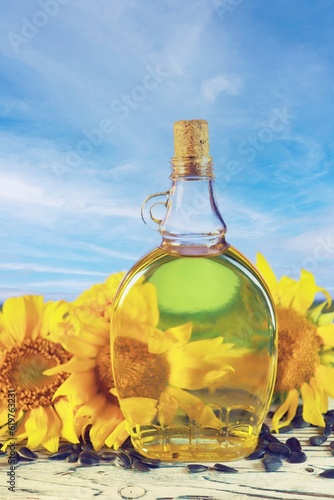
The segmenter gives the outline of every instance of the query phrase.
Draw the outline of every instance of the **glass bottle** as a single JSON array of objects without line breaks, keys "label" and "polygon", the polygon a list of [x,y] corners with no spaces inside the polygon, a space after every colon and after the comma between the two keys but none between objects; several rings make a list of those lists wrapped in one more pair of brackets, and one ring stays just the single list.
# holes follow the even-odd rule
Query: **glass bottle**
[{"label": "glass bottle", "polygon": [[[225,240],[226,227],[218,209],[214,194],[214,179],[212,159],[209,155],[208,124],[203,120],[177,121],[174,125],[174,155],[172,162],[171,186],[168,192],[150,196],[143,205],[143,219],[147,211],[157,225],[162,237],[161,245],[141,259],[126,275],[115,297],[111,325],[111,347],[115,384],[121,408],[127,421],[133,445],[144,456],[170,461],[228,461],[248,456],[256,447],[260,430],[269,406],[275,379],[277,356],[276,321],[273,302],[264,280],[250,262]],[[154,205],[163,203],[168,210],[161,221],[153,215]],[[164,201],[158,201],[148,208],[148,200],[165,195]]]}]

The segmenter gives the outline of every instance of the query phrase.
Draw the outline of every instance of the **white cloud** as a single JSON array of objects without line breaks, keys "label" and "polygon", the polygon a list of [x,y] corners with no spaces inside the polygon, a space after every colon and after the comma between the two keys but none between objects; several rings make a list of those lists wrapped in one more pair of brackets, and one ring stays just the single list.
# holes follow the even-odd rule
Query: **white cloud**
[{"label": "white cloud", "polygon": [[229,95],[238,95],[242,87],[242,83],[240,78],[232,76],[230,77],[223,75],[218,75],[202,82],[201,87],[201,92],[204,98],[212,104],[221,93],[225,93]]}]

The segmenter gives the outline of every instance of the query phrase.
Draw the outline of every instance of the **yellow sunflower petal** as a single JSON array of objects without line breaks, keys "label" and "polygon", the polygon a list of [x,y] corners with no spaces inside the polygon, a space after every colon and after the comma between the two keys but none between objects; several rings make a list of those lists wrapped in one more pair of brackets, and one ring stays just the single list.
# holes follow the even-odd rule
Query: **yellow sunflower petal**
[{"label": "yellow sunflower petal", "polygon": [[324,389],[329,396],[333,398],[334,398],[334,368],[321,365],[319,365],[316,369],[316,371],[315,376],[319,386]]},{"label": "yellow sunflower petal", "polygon": [[291,278],[287,276],[282,276],[278,283],[278,293],[279,299],[278,304],[286,308],[291,307],[295,294],[297,286],[297,282]]},{"label": "yellow sunflower petal", "polygon": [[327,412],[328,408],[328,395],[325,390],[323,386],[319,382],[316,376],[312,377],[309,383],[313,391],[315,397],[316,403],[316,405],[319,409],[321,414],[323,414]]},{"label": "yellow sunflower petal", "polygon": [[[331,313],[325,313],[320,316],[317,323],[320,326],[326,326],[332,324],[334,320],[334,312],[329,312]],[[325,302],[324,304],[326,304]]]},{"label": "yellow sunflower petal", "polygon": [[75,414],[75,418],[79,418],[83,416],[92,416],[98,413],[103,413],[103,411],[102,411],[106,406],[107,402],[105,396],[101,394],[96,394],[85,404],[80,407],[76,412]]},{"label": "yellow sunflower petal", "polygon": [[321,338],[323,341],[323,345],[334,347],[334,324],[330,324],[325,326],[321,326],[317,328],[317,333]]},{"label": "yellow sunflower petal", "polygon": [[66,372],[70,373],[74,372],[87,371],[95,367],[96,365],[96,359],[84,358],[73,356],[68,362],[61,365],[57,365],[51,368],[44,371],[43,374],[50,376],[59,373]]},{"label": "yellow sunflower petal", "polygon": [[116,450],[120,447],[127,438],[129,435],[128,423],[124,420],[123,419],[116,427],[109,436],[105,439],[105,443],[108,447],[112,447]]},{"label": "yellow sunflower petal", "polygon": [[257,253],[256,256],[256,266],[258,270],[259,270],[268,286],[274,298],[277,294],[277,288],[278,284],[277,279],[269,264],[265,258],[261,253]]},{"label": "yellow sunflower petal", "polygon": [[27,446],[32,449],[33,449],[40,445],[45,439],[48,429],[48,416],[43,407],[37,407],[29,411],[29,415],[25,423],[25,427],[28,437]]},{"label": "yellow sunflower petal", "polygon": [[133,425],[148,425],[152,422],[155,417],[157,413],[157,401],[156,399],[140,397],[133,397],[129,398],[125,398],[120,400],[120,406],[123,413],[128,421]]},{"label": "yellow sunflower petal", "polygon": [[89,370],[86,372],[75,372],[71,374],[59,388],[58,388],[53,397],[54,402],[58,397],[67,396],[73,407],[83,404],[90,400],[97,392],[96,379],[94,370]]},{"label": "yellow sunflower petal", "polygon": [[292,303],[292,307],[297,311],[303,314],[307,311],[314,301],[315,296],[317,292],[323,292],[330,304],[331,299],[330,296],[326,290],[317,286],[314,275],[310,272],[306,270],[302,269],[301,272],[300,279],[297,283],[294,297]]},{"label": "yellow sunflower petal", "polygon": [[65,439],[72,443],[78,443],[79,441],[75,431],[74,418],[73,410],[71,404],[62,398],[57,401],[54,404],[56,411],[60,418],[62,423],[61,436]]},{"label": "yellow sunflower petal", "polygon": [[307,317],[315,324],[319,324],[319,321],[322,316],[323,316],[322,312],[327,303],[328,302],[324,302],[312,308],[307,311]]},{"label": "yellow sunflower petal", "polygon": [[53,453],[57,451],[59,446],[59,440],[61,432],[61,421],[55,411],[53,407],[45,407],[45,412],[48,418],[48,430],[46,435],[44,439],[41,444],[50,452]]},{"label": "yellow sunflower petal", "polygon": [[165,390],[178,401],[180,407],[189,417],[191,419],[195,421],[203,427],[207,427],[220,428],[222,424],[221,420],[217,418],[212,409],[208,406],[204,404],[202,400],[195,396],[181,389],[173,387],[169,387]]},{"label": "yellow sunflower petal", "polygon": [[148,344],[148,349],[150,353],[157,354],[162,354],[175,348],[180,347],[188,343],[191,337],[192,329],[192,322],[188,322],[188,323],[175,327],[169,329],[163,332],[157,329],[151,329]]},{"label": "yellow sunflower petal", "polygon": [[[288,393],[286,398],[282,405],[277,409],[272,418],[272,427],[275,432],[279,432],[279,429],[289,424],[295,416],[298,405],[299,396],[298,395],[298,391],[295,389],[291,389]],[[282,417],[287,414],[286,420],[281,421]]]},{"label": "yellow sunflower petal", "polygon": [[324,427],[325,423],[323,417],[321,413],[321,407],[319,407],[319,401],[317,405],[317,400],[314,392],[312,388],[309,384],[305,382],[300,388],[303,401],[303,418],[305,421],[317,426]]},{"label": "yellow sunflower petal", "polygon": [[21,344],[25,336],[26,332],[26,308],[25,297],[16,297],[7,299],[4,303],[2,312],[5,325],[5,335],[2,336],[2,341],[9,347],[16,344]]},{"label": "yellow sunflower petal", "polygon": [[171,425],[173,421],[177,411],[179,404],[176,398],[169,393],[167,387],[166,390],[162,392],[159,399],[158,414],[158,418],[161,425]]},{"label": "yellow sunflower petal", "polygon": [[103,412],[99,417],[93,424],[90,433],[90,438],[95,450],[98,450],[104,445],[107,438],[124,418],[118,406],[110,404],[108,404],[105,408]]}]

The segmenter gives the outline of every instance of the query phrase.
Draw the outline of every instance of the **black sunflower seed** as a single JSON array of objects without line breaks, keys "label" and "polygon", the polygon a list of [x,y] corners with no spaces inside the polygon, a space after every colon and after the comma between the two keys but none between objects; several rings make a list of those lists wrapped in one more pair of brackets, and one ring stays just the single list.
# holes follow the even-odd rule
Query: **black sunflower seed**
[{"label": "black sunflower seed", "polygon": [[262,461],[264,468],[266,472],[272,472],[277,471],[282,465],[282,461],[279,459],[275,458],[271,457],[273,458],[264,458]]},{"label": "black sunflower seed", "polygon": [[290,448],[291,452],[300,452],[302,449],[300,442],[297,438],[293,437],[286,439],[286,445]]},{"label": "black sunflower seed", "polygon": [[296,416],[301,416],[303,412],[303,405],[298,405],[298,406],[296,410]]},{"label": "black sunflower seed", "polygon": [[319,474],[319,476],[327,478],[331,478],[334,479],[334,469],[329,469],[325,470]]},{"label": "black sunflower seed", "polygon": [[100,462],[100,458],[99,457],[95,452],[89,451],[83,451],[79,454],[78,459],[79,463],[83,464],[84,465],[95,465],[99,463]]},{"label": "black sunflower seed", "polygon": [[73,452],[73,453],[69,455],[66,459],[66,461],[70,463],[74,463],[78,461],[79,454],[75,452]]},{"label": "black sunflower seed", "polygon": [[131,468],[137,471],[144,472],[149,472],[150,470],[150,468],[149,467],[139,460],[134,460],[131,465]]},{"label": "black sunflower seed", "polygon": [[324,418],[326,424],[330,424],[328,425],[334,424],[334,413],[329,415],[326,414]]},{"label": "black sunflower seed", "polygon": [[292,463],[302,463],[306,461],[307,459],[306,455],[304,452],[300,451],[301,452],[292,452],[288,458],[287,457],[287,462]]},{"label": "black sunflower seed", "polygon": [[265,423],[263,423],[261,428],[260,435],[260,436],[264,433],[270,433],[270,431],[269,426]]},{"label": "black sunflower seed", "polygon": [[264,437],[261,437],[258,439],[257,448],[264,447],[268,444],[269,444],[269,441],[268,440],[263,438]]},{"label": "black sunflower seed", "polygon": [[102,452],[100,456],[102,459],[110,462],[114,461],[118,453],[115,451],[104,451],[106,452]]},{"label": "black sunflower seed", "polygon": [[91,424],[89,425],[87,425],[83,432],[82,437],[81,435],[81,440],[83,444],[86,444],[91,443],[90,435],[90,431],[92,426]]},{"label": "black sunflower seed", "polygon": [[113,463],[118,467],[122,468],[127,469],[131,468],[132,463],[132,459],[130,456],[130,455],[123,451],[122,451],[118,453]]},{"label": "black sunflower seed", "polygon": [[281,459],[282,458],[287,458],[291,453],[291,452],[290,448],[282,443],[268,443],[270,444],[267,446],[267,450],[270,454],[279,455]]},{"label": "black sunflower seed", "polygon": [[38,455],[27,447],[20,447],[20,449],[18,451],[20,458],[23,458],[30,461],[34,461],[34,460],[38,459]]},{"label": "black sunflower seed", "polygon": [[265,447],[261,447],[259,448],[258,448],[247,457],[248,460],[255,460],[261,458],[265,455],[266,449]]},{"label": "black sunflower seed", "polygon": [[73,451],[71,447],[69,449],[65,450],[59,450],[56,452],[48,456],[48,459],[51,460],[63,460],[73,453]]},{"label": "black sunflower seed", "polygon": [[323,435],[327,437],[329,437],[331,435],[332,431],[332,424],[330,424],[326,423],[325,427],[323,429]]},{"label": "black sunflower seed", "polygon": [[294,427],[291,425],[286,425],[282,427],[281,427],[279,431],[281,435],[282,434],[286,434],[294,431]]},{"label": "black sunflower seed", "polygon": [[60,445],[57,451],[59,452],[66,451],[73,451],[73,445],[72,445],[68,443],[65,443]]},{"label": "black sunflower seed", "polygon": [[131,437],[128,437],[123,443],[121,447],[122,450],[128,450],[126,449],[131,448],[133,447],[131,439]]},{"label": "black sunflower seed", "polygon": [[334,415],[334,409],[330,409],[332,410],[328,410],[325,415],[327,416],[325,417],[329,416]]},{"label": "black sunflower seed", "polygon": [[269,432],[265,432],[262,434],[262,438],[263,438],[269,442],[276,443],[280,443],[279,439]]},{"label": "black sunflower seed", "polygon": [[142,457],[141,456],[140,461],[146,465],[151,468],[155,468],[160,467],[161,463],[161,461],[160,459],[156,459],[147,457]]},{"label": "black sunflower seed", "polygon": [[334,455],[334,448],[329,449],[331,450],[331,453],[333,457]]},{"label": "black sunflower seed", "polygon": [[329,444],[329,445],[333,450],[334,448],[334,441],[331,441]]},{"label": "black sunflower seed", "polygon": [[297,416],[292,420],[291,424],[292,424],[294,428],[305,428],[310,426],[310,424],[303,419],[302,416]]},{"label": "black sunflower seed", "polygon": [[200,464],[188,464],[186,467],[187,472],[192,473],[203,472],[208,470],[208,467],[204,465]]},{"label": "black sunflower seed", "polygon": [[84,451],[94,451],[94,447],[93,447],[92,443],[86,443],[81,446],[81,450]]},{"label": "black sunflower seed", "polygon": [[77,453],[80,453],[82,450],[82,445],[79,443],[74,444],[72,446],[72,450]]},{"label": "black sunflower seed", "polygon": [[309,439],[310,444],[313,446],[319,446],[327,440],[327,436],[323,435],[314,435],[316,436],[311,436]]},{"label": "black sunflower seed", "polygon": [[215,463],[212,468],[213,469],[220,472],[229,473],[237,473],[240,472],[236,469],[225,465],[220,463]]},{"label": "black sunflower seed", "polygon": [[1,448],[0,451],[0,456],[4,456],[7,455],[6,451],[3,451]]}]

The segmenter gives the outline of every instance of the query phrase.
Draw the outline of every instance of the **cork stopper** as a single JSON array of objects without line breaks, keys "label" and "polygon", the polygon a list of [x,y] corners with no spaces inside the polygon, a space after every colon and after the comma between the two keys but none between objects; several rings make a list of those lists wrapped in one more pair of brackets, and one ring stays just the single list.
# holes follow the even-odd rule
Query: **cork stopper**
[{"label": "cork stopper", "polygon": [[179,158],[209,157],[209,149],[208,126],[207,121],[199,119],[200,120],[181,120],[174,123],[174,157]]}]

